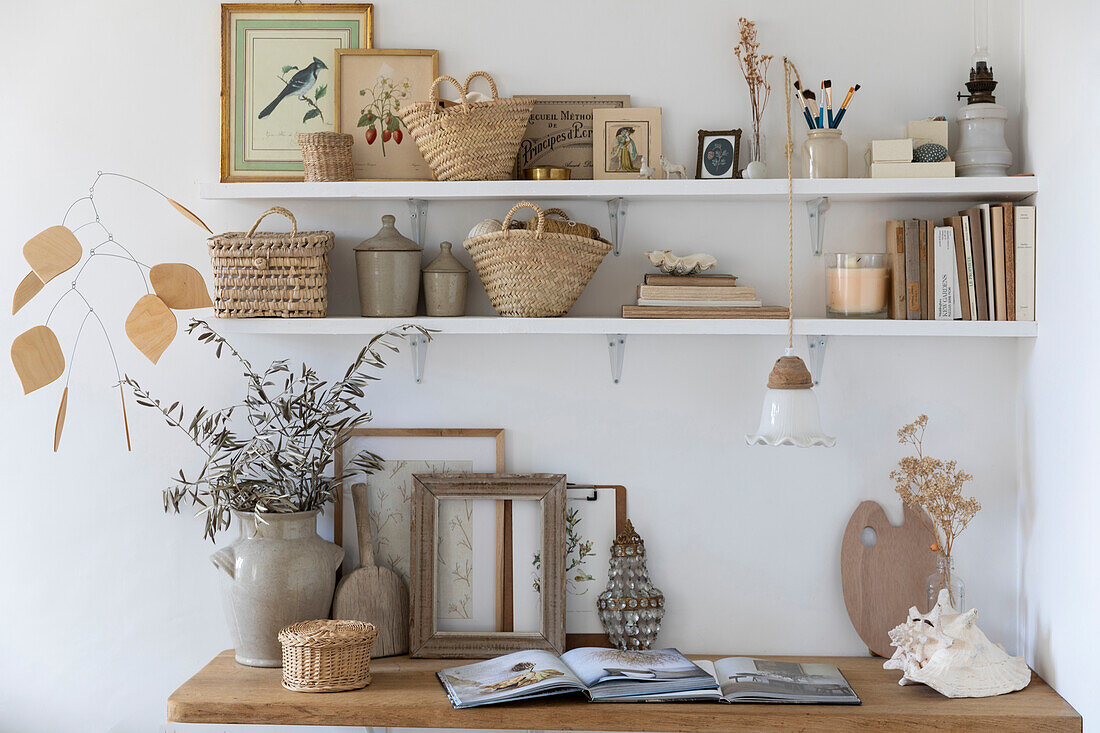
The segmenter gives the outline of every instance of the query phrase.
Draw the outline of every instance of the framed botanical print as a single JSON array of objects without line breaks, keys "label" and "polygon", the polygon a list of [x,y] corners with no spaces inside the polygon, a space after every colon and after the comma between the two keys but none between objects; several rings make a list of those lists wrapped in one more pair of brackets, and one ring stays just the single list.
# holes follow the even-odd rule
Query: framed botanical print
[{"label": "framed botanical print", "polygon": [[696,179],[731,179],[740,177],[739,152],[741,129],[724,131],[716,131],[698,130],[698,147]]},{"label": "framed botanical print", "polygon": [[432,172],[409,133],[399,112],[405,104],[428,100],[431,86],[438,75],[438,50],[364,49],[341,49],[336,51],[335,74],[335,131],[354,135],[352,153],[355,179],[360,180],[433,180]]},{"label": "framed botanical print", "polygon": [[661,107],[644,108],[595,109],[593,113],[593,174],[595,179],[631,179],[638,178],[644,158],[646,164],[658,168],[661,151]]},{"label": "framed botanical print", "polygon": [[336,50],[369,48],[372,43],[372,4],[315,4],[222,4],[222,50],[221,181],[292,181],[304,179],[298,133],[334,130],[335,118],[333,75]]}]

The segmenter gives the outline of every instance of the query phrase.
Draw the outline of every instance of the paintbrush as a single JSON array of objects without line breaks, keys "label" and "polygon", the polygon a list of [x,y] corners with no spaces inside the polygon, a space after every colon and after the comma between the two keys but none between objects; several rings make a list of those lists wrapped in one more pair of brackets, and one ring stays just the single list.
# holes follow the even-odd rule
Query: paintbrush
[{"label": "paintbrush", "polygon": [[[819,111],[815,94],[809,90],[802,90],[801,92],[809,107],[813,119],[816,121],[819,115]],[[815,121],[815,127],[817,126]]]},{"label": "paintbrush", "polygon": [[840,123],[844,116],[847,108],[855,92],[861,88],[861,84],[857,84],[850,88],[834,120],[834,126],[839,127]]},{"label": "paintbrush", "polygon": [[829,128],[833,128],[834,124],[831,95],[831,91],[832,83],[830,78],[822,82],[823,98],[824,104],[827,111],[827,120]]},{"label": "paintbrush", "polygon": [[802,92],[798,87],[798,81],[795,82],[796,95],[802,107],[805,118],[810,129],[815,129],[814,121],[811,115],[806,101],[802,94]]}]

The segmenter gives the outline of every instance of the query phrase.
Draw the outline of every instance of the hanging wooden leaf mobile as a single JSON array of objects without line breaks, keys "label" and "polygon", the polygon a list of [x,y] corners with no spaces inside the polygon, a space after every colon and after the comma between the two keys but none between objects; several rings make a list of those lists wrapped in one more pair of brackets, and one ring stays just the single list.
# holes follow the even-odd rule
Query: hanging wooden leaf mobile
[{"label": "hanging wooden leaf mobile", "polygon": [[12,313],[14,315],[36,295],[45,285],[32,270],[23,279],[17,287],[13,298]]},{"label": "hanging wooden leaf mobile", "polygon": [[153,364],[157,363],[160,357],[170,344],[176,335],[177,323],[176,317],[164,302],[157,295],[147,294],[139,299],[126,319],[125,330],[130,340]]},{"label": "hanging wooden leaf mobile", "polygon": [[188,219],[209,233],[213,234],[212,230],[195,214],[178,202],[170,198],[166,197],[169,203],[178,211]]},{"label": "hanging wooden leaf mobile", "polygon": [[23,250],[24,257],[43,284],[47,283],[55,277],[76,265],[81,259],[83,252],[82,248],[74,233],[65,226],[53,226],[36,235],[25,244]]},{"label": "hanging wooden leaf mobile", "polygon": [[40,325],[32,328],[16,337],[11,348],[11,358],[23,387],[24,394],[28,394],[55,381],[64,373],[65,359],[56,336],[48,326]]},{"label": "hanging wooden leaf mobile", "polygon": [[158,297],[170,308],[176,310],[209,307],[213,305],[204,281],[200,273],[192,267],[183,263],[162,263],[153,266],[149,273],[150,282]]},{"label": "hanging wooden leaf mobile", "polygon": [[55,428],[53,448],[54,452],[57,452],[59,445],[64,425],[67,408],[68,386],[66,386],[63,391],[62,397],[55,423]]}]

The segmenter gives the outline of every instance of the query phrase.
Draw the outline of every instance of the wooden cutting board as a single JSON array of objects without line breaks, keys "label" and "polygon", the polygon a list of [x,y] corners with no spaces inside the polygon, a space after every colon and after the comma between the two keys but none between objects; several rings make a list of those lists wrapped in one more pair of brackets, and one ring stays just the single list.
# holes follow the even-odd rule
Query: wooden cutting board
[{"label": "wooden cutting board", "polygon": [[366,484],[355,484],[351,488],[358,538],[360,567],[341,580],[335,591],[332,618],[358,620],[373,624],[379,631],[373,648],[372,657],[382,657],[407,654],[409,649],[409,593],[404,581],[391,569],[376,566],[368,510],[368,490]]},{"label": "wooden cutting board", "polygon": [[[893,526],[880,505],[873,501],[864,501],[854,511],[846,527],[841,548],[842,587],[847,612],[856,631],[872,653],[884,657],[892,656],[894,649],[890,645],[888,631],[904,621],[910,607],[915,606],[922,611],[927,610],[927,579],[936,569],[936,553],[931,550],[932,538],[916,513],[908,507],[904,508],[903,525]],[[865,546],[861,536],[867,526],[875,531],[874,546]]]}]

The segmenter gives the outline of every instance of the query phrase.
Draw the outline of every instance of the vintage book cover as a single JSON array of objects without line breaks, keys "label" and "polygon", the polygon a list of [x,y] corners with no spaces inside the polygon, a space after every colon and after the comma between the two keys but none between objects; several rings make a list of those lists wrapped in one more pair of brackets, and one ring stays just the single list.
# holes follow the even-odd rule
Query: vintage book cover
[{"label": "vintage book cover", "polygon": [[994,296],[996,320],[1001,321],[1007,320],[1007,298],[1006,287],[1005,248],[1003,210],[998,206],[993,206],[990,211],[994,274]]},{"label": "vintage book cover", "polygon": [[645,275],[644,285],[671,286],[714,287],[730,287],[735,286],[738,277],[726,274],[704,275],[686,276],[650,273]]},{"label": "vintage book cover", "polygon": [[956,320],[961,318],[961,309],[958,296],[959,287],[957,259],[955,253],[954,233],[951,225],[942,227],[933,227],[933,277],[931,287],[934,295],[932,317],[936,320]]},{"label": "vintage book cover", "polygon": [[593,176],[592,118],[594,108],[622,109],[630,106],[630,95],[539,95],[537,99],[517,154],[516,178],[522,179],[524,168],[539,166],[566,167],[570,169],[572,179],[592,180]]},{"label": "vintage book cover", "polygon": [[955,251],[958,289],[957,298],[959,304],[961,320],[972,320],[971,311],[970,292],[972,292],[972,278],[967,275],[966,257],[963,234],[962,217],[952,216],[944,219],[944,225],[952,228],[952,232]]},{"label": "vintage book cover", "polygon": [[973,247],[971,237],[969,217],[964,214],[958,217],[961,221],[963,235],[964,255],[966,270],[967,291],[970,308],[971,320],[979,320],[978,301],[976,291],[976,279],[974,263]]},{"label": "vintage book cover", "polygon": [[885,249],[889,266],[891,270],[891,292],[889,314],[892,319],[903,320],[907,319],[904,232],[904,222],[899,220],[891,220],[886,223],[886,242]]},{"label": "vintage book cover", "polygon": [[755,288],[750,286],[712,287],[701,288],[693,286],[675,286],[639,285],[637,294],[638,298],[655,299],[692,300],[755,300],[756,296]]},{"label": "vintage book cover", "polygon": [[978,206],[982,230],[982,239],[986,278],[987,308],[989,320],[996,320],[995,273],[992,234],[991,204],[982,204]]},{"label": "vintage book cover", "polygon": [[740,307],[697,307],[649,306],[623,305],[622,310],[622,318],[675,318],[679,319],[702,318],[712,319],[729,318],[738,318],[785,319],[789,316],[787,307],[769,306],[748,308]]},{"label": "vintage book cover", "polygon": [[1010,321],[1016,320],[1015,267],[1015,237],[1013,203],[1003,203],[999,205],[1003,212],[1004,237],[1005,245],[1005,271],[1006,293],[1006,319]]},{"label": "vintage book cover", "polygon": [[635,305],[642,306],[671,307],[702,307],[725,308],[735,307],[740,308],[758,308],[762,306],[762,302],[758,300],[749,300],[739,299],[735,300],[723,299],[710,300],[688,299],[660,299],[639,297]]},{"label": "vintage book cover", "polygon": [[[986,268],[986,259],[982,229],[982,221],[981,212],[977,206],[960,213],[968,218],[975,286],[977,311],[977,320],[990,320],[989,300],[987,291]],[[992,288],[991,282],[988,288]]]},{"label": "vintage book cover", "polygon": [[928,222],[924,220],[918,220],[919,232],[919,272],[918,276],[920,295],[920,318],[923,320],[932,318],[932,310],[929,306],[930,290],[931,281],[929,277],[932,259],[930,255]]},{"label": "vintage book cover", "polygon": [[1035,321],[1035,258],[1036,236],[1036,206],[1016,206],[1014,212],[1015,262],[1016,302],[1016,321]]},{"label": "vintage book cover", "polygon": [[906,284],[906,316],[908,320],[919,320],[921,316],[921,307],[920,274],[921,270],[920,253],[920,222],[914,218],[904,222],[904,241]]}]

